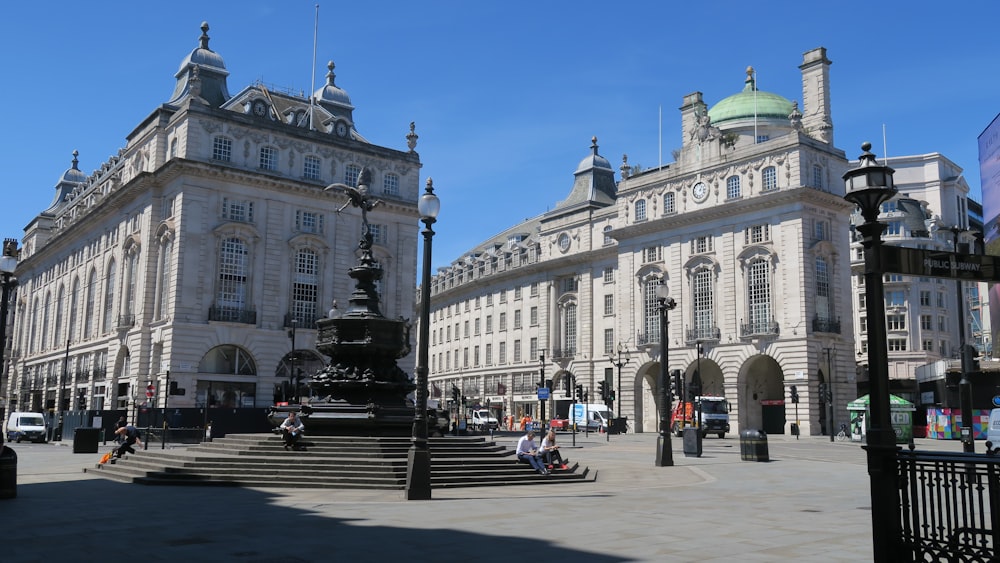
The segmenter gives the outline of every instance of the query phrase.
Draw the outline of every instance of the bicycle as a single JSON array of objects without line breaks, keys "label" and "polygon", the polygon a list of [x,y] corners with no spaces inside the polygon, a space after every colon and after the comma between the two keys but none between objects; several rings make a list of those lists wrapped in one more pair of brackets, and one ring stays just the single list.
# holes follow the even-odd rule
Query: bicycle
[{"label": "bicycle", "polygon": [[850,439],[850,435],[848,431],[848,428],[846,424],[841,424],[839,433],[836,436],[838,441],[844,441]]}]

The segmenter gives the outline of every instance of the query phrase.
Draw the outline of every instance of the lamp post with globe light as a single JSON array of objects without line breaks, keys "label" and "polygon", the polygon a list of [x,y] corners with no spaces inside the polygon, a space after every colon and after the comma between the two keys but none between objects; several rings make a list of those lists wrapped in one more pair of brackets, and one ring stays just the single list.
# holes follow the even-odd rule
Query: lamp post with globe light
[{"label": "lamp post with globe light", "polygon": [[406,494],[407,500],[429,500],[431,496],[430,456],[427,432],[428,364],[430,308],[430,279],[433,231],[431,227],[436,220],[440,207],[440,199],[434,194],[432,179],[428,178],[426,184],[426,190],[418,202],[418,212],[425,227],[422,232],[424,239],[417,355],[415,371],[416,379],[416,396],[411,448],[408,452],[407,467]]},{"label": "lamp post with globe light", "polygon": [[668,323],[667,312],[676,308],[676,301],[668,295],[669,291],[663,279],[656,288],[657,305],[659,314],[660,346],[661,351],[659,388],[660,394],[660,419],[656,450],[655,466],[673,466],[672,449],[669,422],[671,407],[667,366],[669,358]]}]

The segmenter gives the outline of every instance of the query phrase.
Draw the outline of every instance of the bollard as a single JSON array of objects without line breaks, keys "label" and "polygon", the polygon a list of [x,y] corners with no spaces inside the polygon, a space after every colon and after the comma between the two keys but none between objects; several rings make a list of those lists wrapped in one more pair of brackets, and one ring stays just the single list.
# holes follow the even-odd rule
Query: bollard
[{"label": "bollard", "polygon": [[13,449],[5,446],[0,451],[0,499],[10,499],[16,497],[17,465],[17,456]]}]

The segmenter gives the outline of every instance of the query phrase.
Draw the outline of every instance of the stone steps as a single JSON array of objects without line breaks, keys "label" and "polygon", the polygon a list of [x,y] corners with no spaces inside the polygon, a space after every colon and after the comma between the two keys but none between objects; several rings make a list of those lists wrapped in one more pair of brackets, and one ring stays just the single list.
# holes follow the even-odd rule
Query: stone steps
[{"label": "stone steps", "polygon": [[[407,455],[410,445],[409,438],[347,437],[343,436],[313,437],[300,441],[307,451],[285,451],[279,437],[267,434],[231,435],[215,441],[182,449],[140,451],[85,471],[113,480],[153,485],[180,485],[381,489],[405,489]],[[582,482],[593,482],[597,477],[589,469],[568,461],[568,470],[556,470],[548,477],[540,476],[527,465],[518,462],[513,451],[480,437],[431,438],[431,481],[434,488]]]}]

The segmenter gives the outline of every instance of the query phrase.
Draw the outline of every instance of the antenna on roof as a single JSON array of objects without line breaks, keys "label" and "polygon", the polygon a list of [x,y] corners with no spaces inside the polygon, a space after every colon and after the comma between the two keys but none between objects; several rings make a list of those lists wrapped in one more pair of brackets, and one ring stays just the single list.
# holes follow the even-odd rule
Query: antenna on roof
[{"label": "antenna on roof", "polygon": [[315,5],[314,28],[314,34],[312,60],[311,75],[310,105],[309,114],[309,129],[313,131],[314,109],[315,87],[315,71],[317,44],[319,3]]},{"label": "antenna on roof", "polygon": [[659,119],[658,140],[659,146],[658,153],[659,151],[658,160],[658,168],[662,168],[662,103],[659,107]]},{"label": "antenna on roof", "polygon": [[887,165],[888,154],[887,149],[887,143],[886,126],[883,122],[882,126],[883,142],[883,150],[884,160],[883,165]]}]

